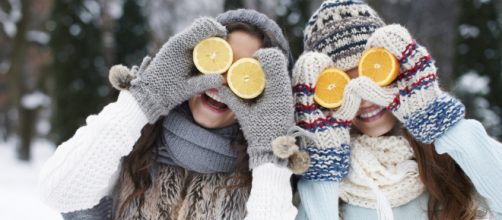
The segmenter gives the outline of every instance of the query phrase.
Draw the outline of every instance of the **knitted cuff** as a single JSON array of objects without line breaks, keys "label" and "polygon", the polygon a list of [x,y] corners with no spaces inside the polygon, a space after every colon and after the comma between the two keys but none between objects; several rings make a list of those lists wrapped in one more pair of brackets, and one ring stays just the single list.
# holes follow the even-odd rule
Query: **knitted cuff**
[{"label": "knitted cuff", "polygon": [[264,152],[262,151],[248,151],[249,159],[249,169],[252,170],[257,167],[263,164],[270,163],[271,163],[275,164],[279,166],[286,167],[287,165],[287,160],[285,159],[281,159],[274,155],[272,151],[272,150]]},{"label": "knitted cuff", "polygon": [[311,164],[307,172],[302,175],[302,179],[311,180],[329,181],[333,181],[340,182],[348,173],[350,161],[350,146],[347,144],[343,144],[339,147],[335,148],[328,148],[320,149],[316,147],[308,146],[303,149],[308,152],[310,156]]},{"label": "knitted cuff", "polygon": [[429,144],[434,142],[434,140],[446,132],[450,128],[463,118],[465,117],[465,108],[462,103],[453,97],[447,94],[444,94],[434,99],[427,107],[426,106],[423,110],[415,112],[405,119],[404,127],[419,141],[423,143]]},{"label": "knitted cuff", "polygon": [[339,209],[334,207],[338,207],[339,201],[339,190],[340,184],[339,182],[317,181],[307,181],[302,179],[298,181],[298,193],[301,199],[301,205],[305,211],[308,218],[302,218],[305,219],[320,219],[324,220],[335,219],[339,219]]},{"label": "knitted cuff", "polygon": [[150,124],[154,124],[159,118],[161,116],[166,114],[169,110],[167,107],[161,107],[158,102],[152,101],[153,98],[148,91],[144,89],[141,85],[132,85],[129,90],[133,96],[137,101],[141,109],[145,114],[147,117]]},{"label": "knitted cuff", "polygon": [[294,219],[297,213],[297,211],[292,202],[292,190],[290,182],[292,174],[288,168],[276,166],[275,164],[266,163],[258,167],[252,171],[252,186],[248,200],[246,204],[247,212],[245,220],[281,219]]}]

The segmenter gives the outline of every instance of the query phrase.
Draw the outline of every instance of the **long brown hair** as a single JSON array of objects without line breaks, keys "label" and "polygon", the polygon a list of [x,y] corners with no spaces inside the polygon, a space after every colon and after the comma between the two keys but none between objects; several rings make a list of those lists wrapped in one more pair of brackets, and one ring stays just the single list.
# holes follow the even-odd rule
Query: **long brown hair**
[{"label": "long brown hair", "polygon": [[[120,206],[119,213],[123,213],[128,204],[138,198],[139,206],[140,208],[143,204],[145,199],[144,194],[152,185],[150,170],[153,166],[158,156],[158,149],[156,143],[162,130],[162,117],[154,124],[148,124],[143,127],[140,137],[135,144],[131,153],[123,159],[122,172],[129,176],[134,186],[134,191],[129,195],[126,198]],[[251,175],[249,169],[248,162],[249,158],[246,152],[247,144],[242,132],[239,131],[232,139],[231,144],[232,148],[237,154],[236,170],[234,171],[234,175],[230,176],[237,184],[228,187],[236,188],[249,186],[251,182]]]},{"label": "long brown hair", "polygon": [[[124,158],[121,172],[130,177],[134,185],[134,189],[132,193],[126,197],[124,201],[120,206],[119,213],[123,213],[125,209],[133,200],[138,199],[139,204],[139,208],[143,206],[145,198],[144,194],[152,185],[152,181],[150,172],[158,156],[158,150],[155,144],[162,130],[162,123],[163,119],[161,118],[154,125],[148,124],[143,127],[140,137],[135,144],[131,153]],[[240,130],[231,141],[231,147],[237,154],[236,168],[233,174],[227,180],[228,186],[224,187],[227,189],[233,189],[243,187],[247,187],[251,185],[252,177],[249,168],[249,157],[247,154],[247,143],[242,132]],[[262,42],[262,48],[277,46],[277,44],[270,33],[266,33],[255,27],[246,23],[237,22],[225,26],[230,34],[232,31],[241,30],[259,38]]]},{"label": "long brown hair", "polygon": [[[405,137],[410,144],[414,153],[415,159],[418,165],[419,172],[419,176],[429,194],[427,212],[428,220],[472,220],[484,214],[479,211],[479,201],[477,201],[476,193],[473,184],[456,162],[447,154],[441,154],[436,153],[434,144],[425,144],[420,142],[413,138],[409,132],[398,123],[393,129],[383,136],[398,135]],[[355,126],[351,131],[351,136],[363,134]],[[341,211],[339,216],[343,219],[341,215]],[[340,201],[339,205],[344,201]]]},{"label": "long brown hair", "polygon": [[423,144],[414,139],[407,131],[403,129],[404,136],[409,142],[414,152],[418,166],[420,179],[424,184],[429,194],[427,215],[429,220],[474,220],[480,213],[478,212],[479,204],[477,200],[473,184],[456,162],[447,154],[441,154],[436,153],[434,144]]}]

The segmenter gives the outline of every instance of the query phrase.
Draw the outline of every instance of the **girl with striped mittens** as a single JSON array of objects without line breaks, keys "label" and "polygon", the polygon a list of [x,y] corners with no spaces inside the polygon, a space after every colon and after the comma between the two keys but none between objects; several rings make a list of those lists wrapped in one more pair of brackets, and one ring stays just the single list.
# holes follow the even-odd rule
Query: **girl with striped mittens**
[{"label": "girl with striped mittens", "polygon": [[[318,136],[318,143],[303,141],[300,146],[310,153],[312,164],[297,184],[301,202],[298,219],[338,219],[353,220],[380,219],[445,220],[502,219],[502,166],[502,144],[489,137],[478,121],[463,118],[465,109],[462,103],[439,87],[437,69],[428,51],[414,40],[405,28],[399,25],[386,25],[372,8],[362,1],[354,0],[330,0],[324,2],[308,22],[304,35],[305,51],[296,64],[293,73],[293,84],[297,124]],[[400,62],[400,72],[396,80],[387,87],[382,88],[368,78],[359,76],[358,64],[363,52],[368,48],[386,48]],[[334,110],[321,108],[312,100],[318,74],[327,67],[334,67],[345,71],[352,79],[345,88],[343,106]]]}]

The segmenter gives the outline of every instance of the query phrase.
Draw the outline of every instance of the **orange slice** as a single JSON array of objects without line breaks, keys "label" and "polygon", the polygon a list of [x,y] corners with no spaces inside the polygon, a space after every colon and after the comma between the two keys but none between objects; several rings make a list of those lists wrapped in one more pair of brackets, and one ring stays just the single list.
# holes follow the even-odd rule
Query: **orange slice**
[{"label": "orange slice", "polygon": [[326,108],[335,108],[340,106],[343,100],[343,95],[345,87],[349,82],[350,80],[349,76],[344,72],[338,69],[334,68],[328,68],[319,74],[316,85],[314,96],[314,100],[320,105]]},{"label": "orange slice", "polygon": [[384,86],[388,85],[393,82],[396,78],[399,72],[399,64],[397,59],[389,52],[385,49],[381,48],[372,48],[363,53],[359,66],[359,74],[368,77],[380,86]]},{"label": "orange slice", "polygon": [[260,63],[256,59],[250,58],[241,58],[230,67],[227,74],[227,82],[231,90],[238,96],[244,99],[251,99],[256,97],[262,93],[265,87],[265,76],[264,72],[261,67]]},{"label": "orange slice", "polygon": [[212,37],[204,40],[198,43],[195,47],[193,51],[193,60],[196,67],[201,73],[206,74],[214,73],[215,74],[219,74],[223,73],[228,70],[233,60],[233,53],[232,49],[228,43],[224,39],[216,37]]}]

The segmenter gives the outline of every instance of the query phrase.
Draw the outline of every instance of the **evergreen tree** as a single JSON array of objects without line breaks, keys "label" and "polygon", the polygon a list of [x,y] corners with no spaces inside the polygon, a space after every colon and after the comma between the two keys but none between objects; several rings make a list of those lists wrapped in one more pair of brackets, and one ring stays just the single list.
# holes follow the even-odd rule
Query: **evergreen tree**
[{"label": "evergreen tree", "polygon": [[502,31],[495,5],[495,1],[460,0],[460,11],[458,21],[458,30],[456,44],[455,70],[454,73],[460,82],[456,89],[456,93],[460,96],[467,107],[467,115],[480,120],[491,134],[499,139],[502,138],[501,116],[502,100],[500,96],[502,93],[502,68],[501,66],[502,54],[500,43],[502,40]]},{"label": "evergreen tree", "polygon": [[118,20],[115,27],[116,62],[130,67],[133,65],[140,65],[143,57],[147,55],[147,46],[150,39],[150,35],[146,18],[143,13],[142,6],[138,0],[125,0],[123,7],[123,15]]},{"label": "evergreen tree", "polygon": [[276,9],[277,17],[276,21],[283,30],[286,37],[289,43],[290,48],[294,58],[297,59],[303,51],[303,32],[306,25],[309,19],[313,12],[311,11],[312,5],[311,1],[307,0],[299,0],[295,1],[280,1]]},{"label": "evergreen tree", "polygon": [[50,92],[53,99],[53,110],[51,135],[56,143],[66,140],[74,134],[77,128],[85,124],[85,119],[88,115],[97,113],[105,105],[105,101],[109,91],[106,75],[107,68],[105,66],[102,54],[100,23],[100,7],[97,1],[91,0],[64,0],[55,1],[51,19],[55,27],[51,34],[50,46],[53,53],[53,62],[49,71],[51,78]]},{"label": "evergreen tree", "polygon": [[244,7],[244,4],[242,0],[225,0],[224,3],[224,9],[225,11],[230,10],[242,8]]}]

